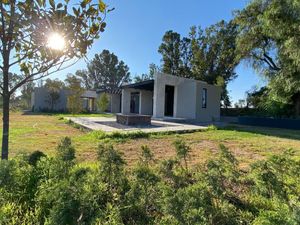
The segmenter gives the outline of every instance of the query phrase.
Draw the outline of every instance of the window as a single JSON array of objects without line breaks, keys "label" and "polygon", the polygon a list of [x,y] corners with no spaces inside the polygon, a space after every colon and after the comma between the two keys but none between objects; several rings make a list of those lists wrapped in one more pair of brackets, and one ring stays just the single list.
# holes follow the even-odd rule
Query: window
[{"label": "window", "polygon": [[207,90],[208,89],[204,88],[202,90],[202,108],[206,108],[207,106]]}]

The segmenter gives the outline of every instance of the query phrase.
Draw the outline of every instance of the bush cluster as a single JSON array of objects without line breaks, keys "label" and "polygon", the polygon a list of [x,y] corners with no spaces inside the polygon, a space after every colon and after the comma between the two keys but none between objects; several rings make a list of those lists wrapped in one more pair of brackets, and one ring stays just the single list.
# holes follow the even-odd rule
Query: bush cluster
[{"label": "bush cluster", "polygon": [[247,172],[239,169],[238,161],[224,145],[220,145],[218,157],[198,167],[189,167],[190,148],[183,140],[177,140],[174,144],[176,157],[158,162],[154,159],[153,152],[146,146],[142,146],[139,163],[133,168],[127,168],[121,154],[111,145],[100,144],[98,148],[98,159],[95,164],[85,165],[76,162],[75,150],[70,139],[66,137],[58,144],[56,157],[49,157],[40,152],[36,152],[30,155],[0,162],[0,224],[89,224],[221,224],[225,225],[246,224],[260,224],[293,225],[300,224],[300,162],[293,157],[293,153],[289,151],[252,164]]}]

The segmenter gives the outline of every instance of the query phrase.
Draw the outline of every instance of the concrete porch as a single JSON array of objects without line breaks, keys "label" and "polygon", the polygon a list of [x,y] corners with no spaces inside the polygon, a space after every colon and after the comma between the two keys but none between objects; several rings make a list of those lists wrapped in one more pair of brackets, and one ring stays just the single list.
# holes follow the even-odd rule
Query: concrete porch
[{"label": "concrete porch", "polygon": [[140,131],[148,133],[171,132],[189,132],[198,131],[203,129],[207,129],[207,126],[192,124],[181,123],[169,122],[161,120],[152,119],[151,124],[149,125],[138,125],[130,126],[122,124],[117,123],[115,117],[110,118],[102,117],[66,117],[66,119],[70,120],[75,123],[90,130],[101,130],[105,132],[133,132]]}]

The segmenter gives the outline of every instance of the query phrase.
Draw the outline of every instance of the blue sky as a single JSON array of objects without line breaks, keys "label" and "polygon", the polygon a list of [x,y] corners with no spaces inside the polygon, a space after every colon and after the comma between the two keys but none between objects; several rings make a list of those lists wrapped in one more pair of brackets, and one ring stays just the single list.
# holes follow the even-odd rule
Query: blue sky
[{"label": "blue sky", "polygon": [[[114,11],[108,14],[107,19],[107,27],[104,33],[102,33],[100,39],[96,41],[92,48],[88,54],[88,58],[92,59],[95,53],[100,53],[103,49],[107,49],[114,53],[128,65],[132,76],[143,73],[147,73],[149,64],[154,63],[160,66],[160,61],[161,57],[157,50],[163,35],[168,30],[173,30],[184,36],[188,34],[189,28],[193,25],[200,26],[204,28],[223,19],[227,20],[231,19],[233,15],[232,11],[245,7],[248,1],[244,0],[186,0],[182,1],[176,0],[106,0],[105,2],[111,7],[115,7]],[[235,70],[240,76],[229,85],[230,96],[233,102],[245,97],[245,92],[255,85],[262,85],[263,83],[260,77],[256,75],[252,69],[243,64]],[[86,68],[86,62],[82,60],[75,65],[65,70],[51,76],[51,78],[58,78],[63,79],[67,73],[75,73],[75,70]]]}]

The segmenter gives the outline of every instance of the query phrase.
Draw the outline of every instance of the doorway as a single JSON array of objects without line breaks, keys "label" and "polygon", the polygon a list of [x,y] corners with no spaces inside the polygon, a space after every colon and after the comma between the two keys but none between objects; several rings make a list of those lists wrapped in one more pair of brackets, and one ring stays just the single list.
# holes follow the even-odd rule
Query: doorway
[{"label": "doorway", "polygon": [[174,113],[174,86],[166,85],[165,88],[165,111],[164,115],[167,116],[173,117]]},{"label": "doorway", "polygon": [[131,93],[130,108],[130,113],[139,114],[139,107],[140,93],[138,92],[133,92]]}]

